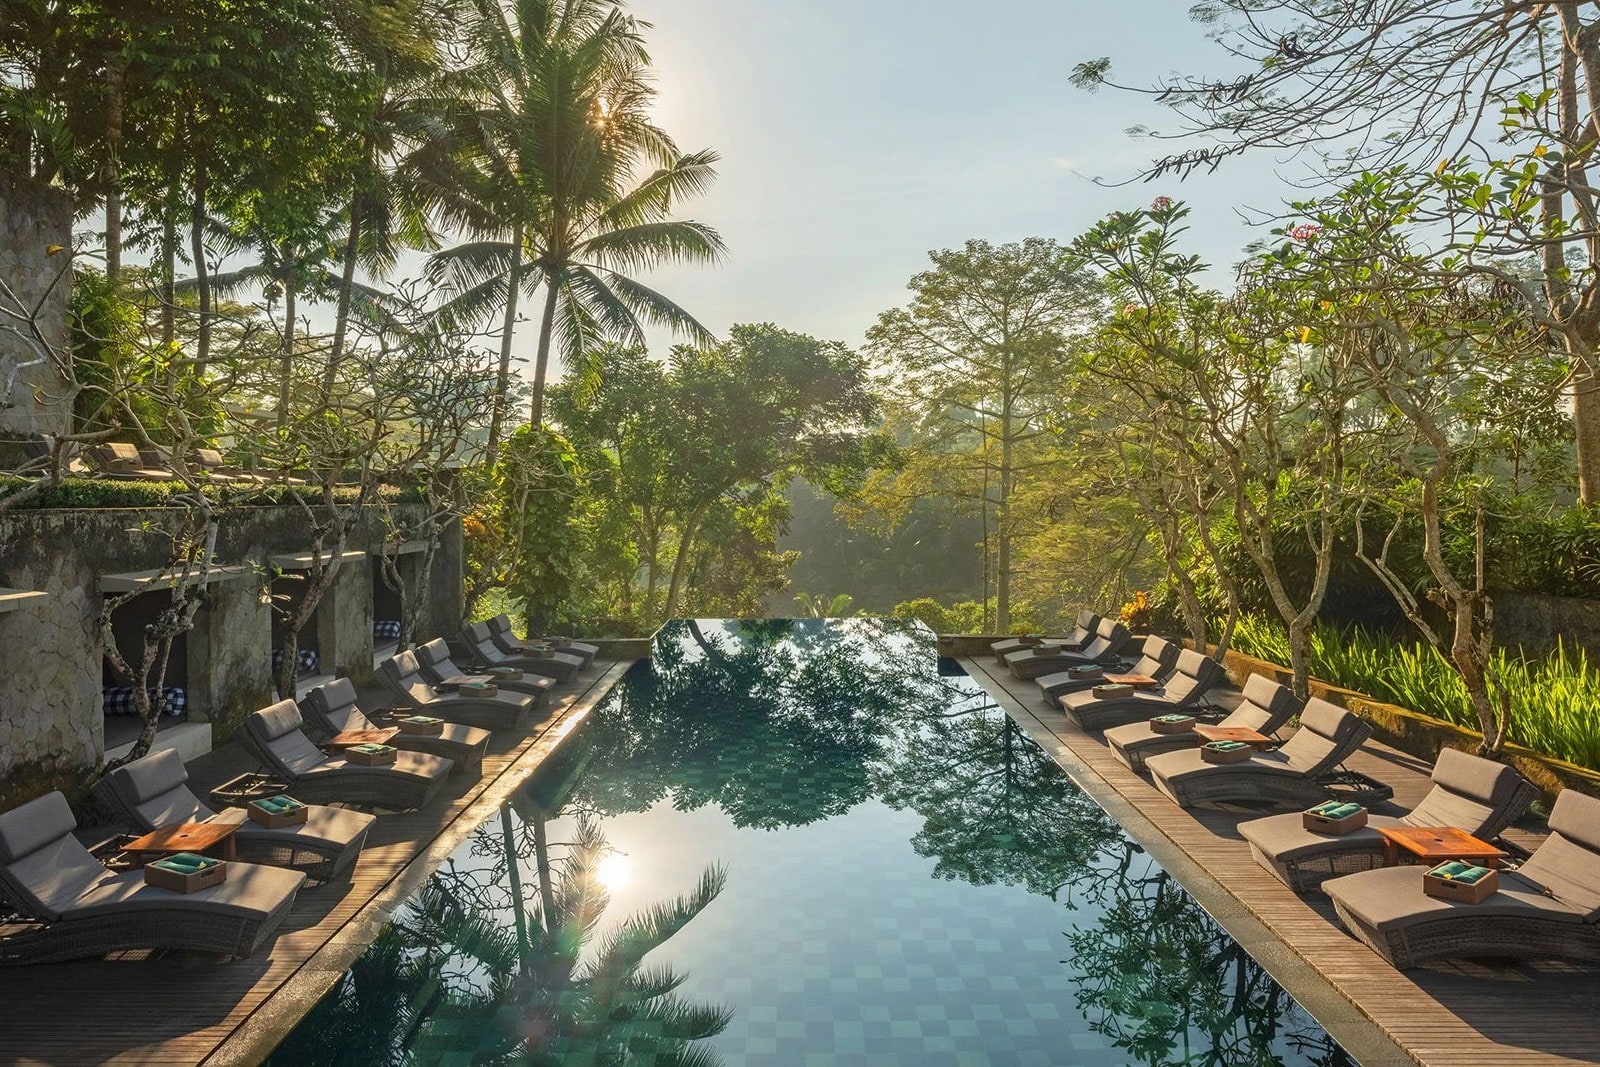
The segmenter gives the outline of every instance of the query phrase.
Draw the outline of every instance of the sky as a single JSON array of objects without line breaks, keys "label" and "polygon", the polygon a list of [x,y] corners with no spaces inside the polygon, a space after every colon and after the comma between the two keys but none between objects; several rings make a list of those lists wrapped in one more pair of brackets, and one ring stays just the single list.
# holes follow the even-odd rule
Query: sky
[{"label": "sky", "polygon": [[[708,195],[685,204],[680,213],[717,227],[730,251],[719,267],[663,267],[647,279],[720,335],[737,322],[767,322],[855,346],[880,312],[905,302],[907,281],[926,266],[928,252],[978,238],[998,243],[1037,235],[1066,242],[1109,211],[1143,207],[1159,194],[1190,202],[1192,251],[1219,268],[1212,283],[1222,285],[1247,242],[1263,233],[1240,217],[1241,208],[1275,208],[1294,193],[1300,164],[1262,154],[1233,161],[1215,175],[1118,187],[1161,150],[1163,144],[1124,133],[1132,125],[1173,128],[1172,116],[1138,94],[1105,89],[1092,93],[1070,85],[1070,69],[1080,61],[1109,55],[1118,80],[1142,86],[1172,72],[1225,70],[1223,54],[1185,14],[1192,0],[989,0],[984,5],[938,0],[633,0],[657,73],[657,119],[685,151],[709,147],[720,151],[719,180]],[[534,345],[526,324],[515,346],[525,356]],[[663,351],[671,336],[653,335],[651,348]]]}]

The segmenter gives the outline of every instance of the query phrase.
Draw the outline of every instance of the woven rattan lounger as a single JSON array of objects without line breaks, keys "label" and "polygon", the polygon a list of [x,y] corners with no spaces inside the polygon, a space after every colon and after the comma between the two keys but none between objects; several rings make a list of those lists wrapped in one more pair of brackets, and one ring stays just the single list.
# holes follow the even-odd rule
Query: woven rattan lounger
[{"label": "woven rattan lounger", "polygon": [[1600,800],[1569,789],[1559,795],[1549,818],[1550,835],[1517,870],[1499,872],[1499,890],[1475,905],[1428,897],[1421,889],[1425,867],[1415,865],[1376,869],[1329,880],[1322,884],[1345,927],[1399,969],[1435,960],[1456,958],[1573,959],[1600,961]]},{"label": "woven rattan lounger", "polygon": [[187,772],[176,750],[166,749],[114,770],[95,783],[94,796],[122,822],[142,834],[180,823],[237,823],[233,841],[241,860],[297,870],[318,881],[329,882],[349,872],[361,851],[374,818],[371,814],[318,805],[309,806],[305,823],[272,828],[250,821],[244,808],[234,808],[218,813],[205,806],[188,787]]},{"label": "woven rattan lounger", "polygon": [[226,882],[188,895],[144,884],[142,871],[112,872],[94,858],[74,836],[75,819],[63,795],[54,791],[0,815],[0,897],[33,923],[17,933],[0,937],[0,964],[46,963],[106,955],[113,952],[150,949],[200,951],[232,957],[248,956],[262,947],[282,925],[305,878],[300,872],[246,863],[229,863]]},{"label": "woven rattan lounger", "polygon": [[[510,655],[522,655],[534,651],[515,635],[509,616],[503,613],[487,620],[492,642],[503,652]],[[561,637],[541,638],[542,643],[550,645],[556,652],[577,657],[582,660],[582,667],[586,669],[592,665],[600,650],[600,646]]]},{"label": "woven rattan lounger", "polygon": [[1130,630],[1119,622],[1106,618],[1099,623],[1094,638],[1078,652],[1044,646],[1011,653],[1004,656],[1004,661],[1011,675],[1020,680],[1031,680],[1041,676],[1066,670],[1072,666],[1091,663],[1110,664],[1120,661],[1122,650],[1133,640]]},{"label": "woven rattan lounger", "polygon": [[1101,617],[1092,611],[1086,609],[1079,611],[1073,632],[1065,637],[1055,638],[1021,637],[1005,639],[991,643],[990,650],[996,660],[1003,662],[1007,655],[1017,652],[1030,650],[1044,644],[1066,651],[1081,651],[1095,636]]},{"label": "woven rattan lounger", "polygon": [[1367,826],[1336,836],[1305,830],[1300,812],[1278,815],[1242,823],[1238,830],[1251,845],[1256,860],[1299,893],[1315,890],[1329,879],[1382,866],[1385,845],[1377,827],[1455,827],[1485,841],[1492,841],[1526,810],[1539,793],[1535,787],[1509,766],[1453,749],[1442,750],[1432,772],[1433,789],[1411,812],[1399,817],[1368,815]]},{"label": "woven rattan lounger", "polygon": [[459,639],[477,665],[510,667],[553,678],[559,682],[569,681],[581,671],[583,664],[581,657],[570,655],[552,650],[548,652],[523,652],[510,655],[495,644],[487,623],[479,622],[464,628],[459,635]]},{"label": "woven rattan lounger", "polygon": [[1211,802],[1235,802],[1286,805],[1317,803],[1328,795],[1326,780],[1335,773],[1339,765],[1357,750],[1371,733],[1371,727],[1357,716],[1322,699],[1311,698],[1301,713],[1299,728],[1276,752],[1256,752],[1246,761],[1228,764],[1206,763],[1199,748],[1160,754],[1144,761],[1157,787],[1182,807]]},{"label": "woven rattan lounger", "polygon": [[[1151,677],[1163,684],[1177,671],[1177,663],[1183,649],[1180,645],[1152,635],[1143,638],[1139,658],[1126,673]],[[1040,676],[1034,680],[1047,699],[1053,703],[1066,693],[1086,691],[1101,683],[1102,678],[1086,679],[1068,670]]]},{"label": "woven rattan lounger", "polygon": [[[1243,692],[1244,699],[1236,709],[1215,725],[1222,727],[1243,727],[1271,737],[1302,709],[1302,704],[1289,688],[1260,675],[1252,675],[1246,682]],[[1104,736],[1116,757],[1136,771],[1142,772],[1149,757],[1165,752],[1198,747],[1204,740],[1194,732],[1158,733],[1148,721],[1128,723],[1106,730]]]},{"label": "woven rattan lounger", "polygon": [[379,675],[401,705],[425,714],[494,731],[508,730],[520,732],[528,727],[535,701],[532,697],[508,691],[500,691],[491,696],[469,696],[459,691],[439,692],[423,678],[414,652],[403,651],[379,664]]},{"label": "woven rattan lounger", "polygon": [[[480,775],[482,760],[491,736],[489,730],[445,721],[437,735],[402,732],[386,742],[397,749],[443,757],[452,761],[454,773],[476,778]],[[379,728],[385,724],[373,722],[358,706],[356,690],[348,679],[340,678],[309,690],[301,700],[301,712],[312,728],[328,737],[347,731],[364,731]]]},{"label": "woven rattan lounger", "polygon": [[1196,651],[1185,649],[1179,654],[1176,670],[1161,689],[1153,691],[1136,690],[1124,696],[1105,699],[1090,691],[1069,693],[1057,699],[1064,713],[1085,731],[1097,732],[1127,723],[1146,721],[1158,715],[1186,711],[1198,705],[1212,688],[1226,680],[1224,668],[1214,660]]},{"label": "woven rattan lounger", "polygon": [[468,678],[492,682],[502,690],[533,698],[536,711],[544,704],[549,692],[557,683],[547,676],[524,673],[521,678],[506,680],[490,675],[477,674],[461,669],[454,661],[444,639],[436,639],[418,646],[414,651],[421,675],[428,683],[436,688],[455,679]]},{"label": "woven rattan lounger", "polygon": [[341,757],[331,757],[316,747],[304,733],[302,716],[293,700],[283,700],[246,717],[242,736],[271,772],[290,781],[289,794],[306,803],[346,803],[356,806],[403,810],[423,807],[440,794],[453,767],[448,758],[413,752],[399,752],[395,764],[372,766],[354,764]]}]

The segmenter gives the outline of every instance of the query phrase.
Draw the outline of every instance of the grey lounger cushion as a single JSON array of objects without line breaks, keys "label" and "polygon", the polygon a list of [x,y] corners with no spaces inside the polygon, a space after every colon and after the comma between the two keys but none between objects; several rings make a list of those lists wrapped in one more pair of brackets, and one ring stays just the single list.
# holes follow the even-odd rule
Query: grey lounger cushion
[{"label": "grey lounger cushion", "polygon": [[[473,672],[462,669],[452,658],[449,647],[443,639],[435,639],[416,647],[414,652],[421,675],[430,685],[436,686],[450,678],[462,676],[472,676]],[[536,708],[540,706],[557,683],[553,678],[529,673],[515,680],[499,680],[486,675],[480,676],[485,680],[493,681],[501,690],[534,698]]]},{"label": "grey lounger cushion", "polygon": [[[1218,725],[1232,727],[1245,727],[1273,736],[1291,718],[1301,710],[1302,705],[1289,688],[1261,675],[1253,675],[1246,681],[1241,704]],[[1159,753],[1197,747],[1203,742],[1193,733],[1162,734],[1156,732],[1147,720],[1119,725],[1106,730],[1104,736],[1116,757],[1136,771],[1144,771],[1146,760]]]},{"label": "grey lounger cushion", "polygon": [[424,679],[415,655],[409,651],[403,651],[380,663],[379,675],[402,704],[430,715],[491,730],[521,730],[527,727],[535,701],[533,697],[502,690],[491,696],[468,696],[457,692],[439,693]]},{"label": "grey lounger cushion", "polygon": [[269,828],[250,820],[242,807],[217,813],[203,804],[187,786],[188,774],[177,751],[166,748],[109,773],[95,786],[95,796],[141,833],[184,822],[237,823],[236,841],[242,860],[302,868],[302,855],[317,858],[303,869],[320,880],[330,880],[350,869],[360,854],[375,817],[365,813],[309,804],[305,823]]},{"label": "grey lounger cushion", "polygon": [[293,700],[284,700],[247,716],[244,726],[253,746],[276,774],[290,779],[301,800],[327,800],[390,807],[419,807],[434,799],[454,766],[448,758],[412,752],[400,752],[393,766],[362,766],[329,756],[313,745],[303,732],[301,714]]},{"label": "grey lounger cushion", "polygon": [[1145,761],[1157,787],[1181,806],[1197,803],[1228,801],[1287,803],[1314,800],[1325,792],[1317,782],[1331,772],[1370,736],[1370,727],[1357,716],[1322,699],[1312,698],[1301,713],[1299,730],[1276,752],[1257,753],[1242,763],[1218,765],[1205,762],[1199,748],[1163,753]]},{"label": "grey lounger cushion", "polygon": [[[482,760],[491,737],[490,732],[481,728],[446,721],[438,735],[399,734],[389,743],[400,750],[440,756],[452,760],[454,773],[476,777],[481,771]],[[370,730],[376,725],[359,709],[355,688],[348,678],[338,678],[308,691],[301,706],[311,717],[318,728],[330,736],[348,730]]]},{"label": "grey lounger cushion", "polygon": [[59,792],[45,795],[0,816],[0,876],[8,897],[30,916],[63,928],[53,949],[50,926],[39,936],[21,938],[35,943],[13,955],[11,946],[0,947],[0,955],[12,960],[31,950],[40,959],[61,959],[93,955],[127,947],[190,947],[237,953],[251,951],[281,923],[305,877],[301,873],[243,863],[230,863],[225,883],[188,895],[144,885],[142,872],[113,873],[94,859],[73,835],[76,820]]}]

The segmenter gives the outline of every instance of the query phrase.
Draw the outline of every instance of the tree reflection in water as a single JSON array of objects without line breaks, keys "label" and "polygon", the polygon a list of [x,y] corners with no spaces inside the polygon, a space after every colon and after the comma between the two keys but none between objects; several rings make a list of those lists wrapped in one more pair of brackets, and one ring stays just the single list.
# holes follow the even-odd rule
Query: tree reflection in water
[{"label": "tree reflection in water", "polygon": [[[374,946],[272,1055],[272,1064],[335,1064],[612,1065],[715,1065],[721,1061],[700,1043],[724,1030],[732,1015],[729,1008],[686,1001],[675,994],[685,978],[665,965],[645,966],[643,960],[696,917],[722,890],[726,877],[720,867],[707,868],[690,894],[645,909],[596,939],[609,900],[596,871],[609,850],[600,827],[588,817],[572,823],[572,841],[550,844],[545,811],[524,793],[533,818],[514,822],[509,808],[473,836],[472,863],[446,865],[392,923]],[[528,898],[523,887],[530,860],[538,895]]]},{"label": "tree reflection in water", "polygon": [[935,874],[982,885],[1007,882],[1053,898],[1074,912],[1099,914],[1093,923],[1071,925],[1065,933],[1073,953],[1067,962],[1079,1005],[1092,1027],[1144,1064],[1278,1064],[1280,1044],[1311,1063],[1332,1067],[1352,1063],[1340,1048],[1171,876],[1153,865],[1138,847],[1021,729],[974,686],[966,705],[918,724],[881,769],[883,799],[916,810],[925,823],[913,843],[919,853],[936,860]]},{"label": "tree reflection in water", "polygon": [[710,867],[690,894],[655,906],[599,937],[608,897],[595,875],[607,852],[603,820],[667,803],[684,812],[715,804],[740,828],[774,829],[812,824],[873,800],[918,815],[914,851],[934,861],[934,876],[982,886],[1015,886],[1060,904],[1070,958],[1062,961],[1087,1025],[1143,1064],[1269,1064],[1291,1053],[1297,1061],[1333,1067],[1351,1062],[1267,974],[968,678],[941,676],[931,632],[891,620],[676,622],[659,634],[652,664],[637,669],[454,861],[449,862],[273,1058],[282,1063],[707,1064],[718,1062],[704,1042],[729,1024],[729,1008],[688,1002],[676,995],[686,976],[642,961],[692,921],[723,889],[723,871]]}]

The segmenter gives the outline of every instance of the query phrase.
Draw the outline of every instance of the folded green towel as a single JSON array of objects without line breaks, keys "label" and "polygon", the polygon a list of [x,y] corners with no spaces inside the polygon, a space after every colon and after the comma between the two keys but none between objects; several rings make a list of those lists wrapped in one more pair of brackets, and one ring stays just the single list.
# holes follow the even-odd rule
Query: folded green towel
[{"label": "folded green towel", "polygon": [[153,862],[153,865],[175,873],[194,874],[212,868],[222,861],[192,853],[178,853]]},{"label": "folded green towel", "polygon": [[1460,861],[1449,861],[1432,869],[1429,874],[1442,879],[1465,884],[1474,884],[1490,873],[1488,868]]},{"label": "folded green towel", "polygon": [[358,751],[367,755],[379,755],[393,750],[392,746],[373,743],[370,742],[350,747],[352,751]]},{"label": "folded green towel", "polygon": [[1190,721],[1193,717],[1180,714],[1164,714],[1166,715],[1157,716],[1154,721],[1166,724]]},{"label": "folded green towel", "polygon": [[1338,820],[1350,817],[1363,810],[1361,806],[1355,803],[1335,801],[1330,801],[1311,809],[1313,813],[1322,817],[1333,820]]},{"label": "folded green towel", "polygon": [[415,715],[403,717],[400,721],[415,725],[433,725],[442,722],[442,719],[426,716]]},{"label": "folded green towel", "polygon": [[1234,751],[1248,747],[1246,743],[1237,741],[1224,740],[1209,742],[1205,747],[1215,751]]}]

